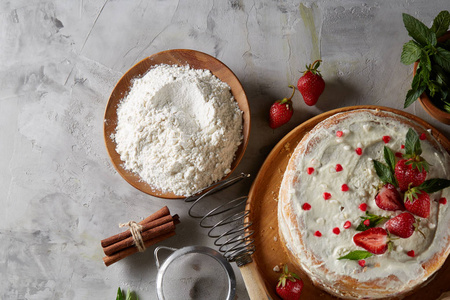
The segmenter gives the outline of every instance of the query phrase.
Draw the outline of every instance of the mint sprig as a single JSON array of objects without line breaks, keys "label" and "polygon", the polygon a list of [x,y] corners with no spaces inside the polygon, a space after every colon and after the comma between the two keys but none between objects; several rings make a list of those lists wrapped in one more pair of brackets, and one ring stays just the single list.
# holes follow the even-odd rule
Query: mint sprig
[{"label": "mint sprig", "polygon": [[420,185],[416,187],[413,187],[409,189],[405,193],[404,197],[404,201],[411,201],[411,202],[418,198],[420,194],[425,193],[430,194],[441,190],[446,188],[450,186],[450,180],[437,178],[433,178],[425,181]]},{"label": "mint sprig", "polygon": [[[371,214],[367,211],[366,212],[366,216],[363,216],[359,217],[363,220],[361,222],[356,229],[356,231],[364,231],[371,228],[375,227],[382,222],[390,219],[390,217],[386,217],[377,215]],[[364,221],[369,220],[369,225],[365,225],[364,222]]]},{"label": "mint sprig", "polygon": [[345,255],[338,258],[338,260],[346,259],[353,260],[359,260],[367,258],[373,256],[373,254],[367,251],[361,250],[354,250],[356,251],[352,251]]},{"label": "mint sprig", "polygon": [[387,165],[384,164],[376,160],[373,160],[374,168],[378,176],[383,183],[389,183],[395,186],[396,187],[398,187],[398,183],[396,178],[394,174],[396,173],[394,172],[395,166],[395,155],[391,149],[385,146],[384,147],[384,159],[387,164]]},{"label": "mint sprig", "polygon": [[139,300],[135,292],[131,292],[128,288],[126,295],[125,296],[124,291],[121,290],[119,286],[117,293],[116,300]]},{"label": "mint sprig", "polygon": [[422,150],[419,136],[416,131],[411,128],[410,127],[406,135],[405,146],[405,153],[402,157],[409,160],[404,164],[411,165],[412,169],[418,169],[421,173],[425,168],[425,171],[429,172],[429,164],[424,158],[420,156],[422,154]]},{"label": "mint sprig", "polygon": [[425,181],[420,185],[416,188],[427,193],[433,193],[441,190],[446,188],[450,186],[450,180],[445,179],[433,178],[435,179],[430,179]]},{"label": "mint sprig", "polygon": [[[420,21],[412,16],[407,14],[402,15],[405,27],[409,35],[413,40],[407,42],[403,46],[401,57],[401,62],[406,65],[419,61],[415,76],[411,85],[411,89],[407,92],[404,105],[405,109],[418,99],[421,94],[425,92],[446,111],[450,112],[450,88],[449,84],[450,72],[450,43],[446,42],[442,43],[438,42],[438,38],[445,34],[450,25],[450,13],[442,10],[434,20],[431,28],[429,28]],[[439,69],[444,70],[444,75]]]}]

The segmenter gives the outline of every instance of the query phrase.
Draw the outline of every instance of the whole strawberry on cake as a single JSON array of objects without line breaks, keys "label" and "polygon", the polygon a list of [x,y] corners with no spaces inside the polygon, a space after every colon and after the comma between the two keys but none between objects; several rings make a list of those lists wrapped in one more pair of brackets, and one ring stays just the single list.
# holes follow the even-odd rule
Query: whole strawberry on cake
[{"label": "whole strawberry on cake", "polygon": [[280,190],[278,205],[278,221],[281,238],[291,260],[307,274],[316,285],[337,296],[350,299],[391,297],[404,295],[417,288],[442,266],[450,252],[450,210],[447,200],[450,196],[450,155],[425,128],[411,120],[397,114],[378,110],[360,109],[334,115],[315,126],[299,143],[294,151],[284,175]]}]

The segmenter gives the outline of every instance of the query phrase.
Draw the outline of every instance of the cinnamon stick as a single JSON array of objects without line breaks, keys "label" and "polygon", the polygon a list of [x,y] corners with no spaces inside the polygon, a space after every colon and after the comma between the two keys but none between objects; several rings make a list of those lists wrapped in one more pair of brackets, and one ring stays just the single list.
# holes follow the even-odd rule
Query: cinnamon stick
[{"label": "cinnamon stick", "polygon": [[[108,266],[124,258],[137,252],[139,251],[136,247],[132,246],[133,247],[129,247],[117,252],[110,256],[106,256],[102,258],[106,266]],[[148,240],[144,243],[146,248],[151,246],[166,239],[175,235],[175,231],[173,231],[159,236],[155,238]]]},{"label": "cinnamon stick", "polygon": [[[159,226],[154,227],[146,230],[147,231],[141,231],[141,235],[144,243],[148,240],[152,239],[170,232],[175,230],[175,224],[171,216],[167,216],[170,217],[171,222],[165,223]],[[105,254],[109,256],[119,251],[124,249],[135,245],[135,241],[131,235],[130,237],[106,247],[103,248]]]},{"label": "cinnamon stick", "polygon": [[[105,239],[101,241],[101,243],[102,247],[106,247],[117,242],[127,238],[131,236],[131,234],[130,230],[127,230],[123,232]],[[143,225],[152,221],[154,221],[162,218],[171,214],[167,206],[165,206],[153,214],[146,218],[137,224]]]},{"label": "cinnamon stick", "polygon": [[[168,215],[161,218],[142,224],[142,228],[141,232],[147,231],[148,230],[159,226],[172,221],[177,222],[174,224],[179,224],[179,219],[178,215],[170,216],[172,215]],[[123,232],[114,236],[108,238],[101,241],[102,247],[105,248],[109,246],[122,241],[132,236],[130,230],[127,230]]]}]

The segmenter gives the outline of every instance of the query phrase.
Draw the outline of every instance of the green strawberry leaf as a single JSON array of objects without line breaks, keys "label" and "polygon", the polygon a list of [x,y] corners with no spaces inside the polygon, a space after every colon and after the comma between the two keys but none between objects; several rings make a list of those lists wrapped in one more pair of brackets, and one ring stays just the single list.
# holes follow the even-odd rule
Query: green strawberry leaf
[{"label": "green strawberry leaf", "polygon": [[447,11],[441,11],[436,17],[433,22],[431,29],[434,33],[435,32],[437,38],[438,38],[444,34],[445,34],[448,29],[450,25],[450,13]]},{"label": "green strawberry leaf", "polygon": [[427,180],[417,187],[417,189],[430,194],[446,188],[450,186],[450,180],[445,179],[433,178],[435,179],[431,179]]},{"label": "green strawberry leaf", "polygon": [[[360,223],[356,229],[356,231],[364,231],[371,228],[375,227],[382,222],[390,219],[390,217],[386,217],[377,215],[371,214],[367,211],[366,212],[366,216],[362,216],[360,217],[363,221]],[[365,220],[369,220],[370,224],[369,225],[365,225],[364,222]]]},{"label": "green strawberry leaf", "polygon": [[398,186],[396,179],[393,172],[391,171],[390,167],[389,167],[378,161],[374,160],[373,161],[375,170],[378,176],[383,183],[389,183],[395,186]]},{"label": "green strawberry leaf", "polygon": [[421,45],[423,46],[430,45],[435,46],[437,42],[436,35],[433,31],[426,26],[420,21],[410,15],[403,13],[403,20],[405,27],[407,30],[409,35]]},{"label": "green strawberry leaf", "polygon": [[419,155],[422,153],[419,136],[418,135],[416,131],[411,128],[410,127],[406,135],[405,148],[405,155],[413,157],[411,156]]},{"label": "green strawberry leaf", "polygon": [[385,161],[390,169],[391,169],[391,172],[394,173],[395,165],[396,164],[395,155],[393,151],[389,148],[385,146],[384,147],[384,157]]},{"label": "green strawberry leaf", "polygon": [[361,250],[354,250],[356,251],[352,251],[345,255],[338,258],[338,260],[346,259],[353,260],[359,260],[367,258],[373,256],[373,254],[367,251]]},{"label": "green strawberry leaf", "polygon": [[448,72],[450,72],[450,51],[440,47],[437,47],[436,50],[437,51],[434,57],[437,64],[441,66],[442,68]]},{"label": "green strawberry leaf", "polygon": [[420,59],[422,50],[420,46],[415,42],[411,40],[403,45],[403,50],[401,54],[401,62],[406,65],[407,65],[411,64]]}]

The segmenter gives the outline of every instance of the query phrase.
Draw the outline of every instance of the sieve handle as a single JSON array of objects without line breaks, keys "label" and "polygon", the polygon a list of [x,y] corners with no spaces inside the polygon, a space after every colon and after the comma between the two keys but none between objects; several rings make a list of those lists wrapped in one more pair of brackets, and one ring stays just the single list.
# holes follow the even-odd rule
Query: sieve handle
[{"label": "sieve handle", "polygon": [[167,250],[174,252],[179,249],[175,248],[174,248],[162,246],[158,246],[154,251],[155,263],[157,268],[160,269],[160,261],[158,256],[158,252],[162,249]]},{"label": "sieve handle", "polygon": [[269,294],[264,284],[264,280],[262,279],[261,275],[258,270],[255,262],[251,262],[240,267],[240,271],[243,277],[246,288],[248,293],[251,300],[270,299]]}]

